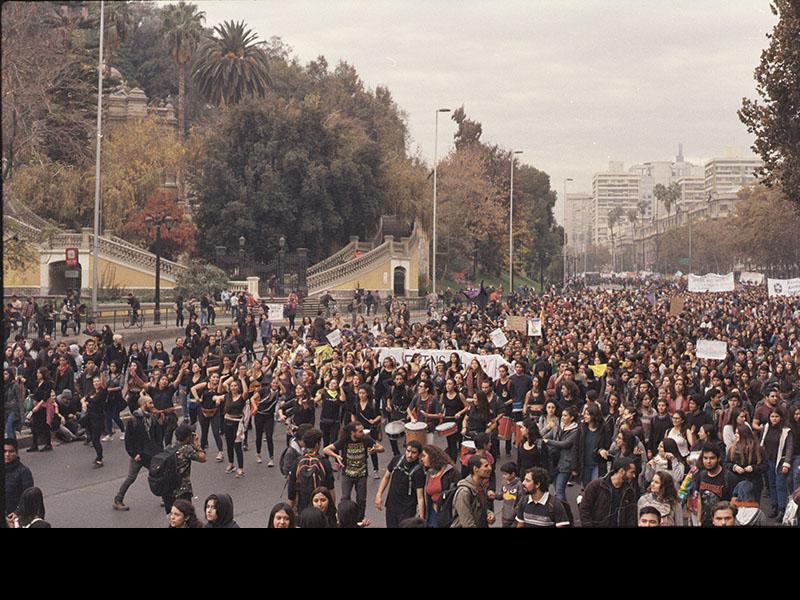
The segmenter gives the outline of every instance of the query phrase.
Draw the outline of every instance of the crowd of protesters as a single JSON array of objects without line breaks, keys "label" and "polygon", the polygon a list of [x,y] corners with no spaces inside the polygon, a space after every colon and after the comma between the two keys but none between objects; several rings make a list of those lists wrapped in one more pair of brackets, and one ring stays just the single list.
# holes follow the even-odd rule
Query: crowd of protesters
[{"label": "crowd of protesters", "polygon": [[[189,309],[188,325],[168,353],[160,340],[125,346],[121,335],[87,326],[83,345],[48,342],[46,327],[39,337],[20,335],[6,346],[4,359],[6,511],[19,526],[21,509],[44,523],[41,493],[23,506],[20,499],[33,480],[19,461],[15,436],[25,424],[32,432],[31,452],[53,450],[52,439],[92,445],[95,469],[103,467],[103,446],[119,432],[130,459],[129,473],[111,506],[128,511],[124,496],[141,471],[167,464],[178,476],[160,493],[171,527],[196,527],[201,523],[191,503],[191,465],[204,462],[212,437],[216,463],[238,478],[246,477],[245,451],[255,445],[255,463],[279,468],[287,480],[288,502],[272,509],[267,527],[366,527],[369,471],[379,483],[373,499],[389,527],[593,527],[759,525],[792,522],[800,483],[800,300],[768,297],[764,289],[752,288],[731,293],[689,294],[680,283],[650,282],[615,290],[572,289],[540,295],[480,289],[446,296],[415,323],[407,307],[387,297],[386,313],[368,322],[357,309],[346,320],[327,293],[317,316],[295,324],[298,298],[290,296],[282,315],[272,315],[251,297],[226,293],[220,301],[233,320],[230,326],[216,326],[212,297],[199,301],[200,315]],[[232,497],[219,493],[205,501],[203,515],[209,527],[235,527]],[[707,339],[728,343],[723,361],[697,358],[697,341]],[[542,334],[531,337],[506,325],[508,317],[542,318]],[[463,365],[457,351],[504,358],[494,378],[474,359]],[[424,443],[386,426],[423,422]],[[380,357],[377,348],[407,348],[407,363]],[[353,300],[376,311],[383,301],[371,293]],[[448,360],[428,361],[424,350],[452,351]],[[508,343],[495,348],[490,332],[502,327]],[[379,469],[379,456],[388,449],[392,456],[386,469]],[[338,329],[341,341],[331,348],[328,335]],[[677,294],[682,295],[683,310],[670,310]],[[567,487],[576,487],[577,504],[567,497]],[[174,466],[164,460],[165,449],[172,449]],[[761,509],[762,495],[768,499],[766,515]]]}]

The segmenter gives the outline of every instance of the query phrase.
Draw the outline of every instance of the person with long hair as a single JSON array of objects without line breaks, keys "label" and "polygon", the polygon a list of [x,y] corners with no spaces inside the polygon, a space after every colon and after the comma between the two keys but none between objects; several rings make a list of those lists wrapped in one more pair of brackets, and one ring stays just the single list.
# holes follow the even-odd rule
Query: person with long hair
[{"label": "person with long hair", "polygon": [[556,473],[555,487],[557,497],[566,503],[566,487],[571,477],[577,475],[579,466],[579,449],[577,444],[579,434],[576,420],[577,412],[573,406],[568,406],[562,410],[560,431],[556,439],[544,438],[545,444],[549,447],[557,449],[559,458],[555,469]]},{"label": "person with long hair", "polygon": [[325,517],[327,524],[327,528],[337,528],[337,511],[334,498],[330,490],[324,486],[320,486],[313,490],[311,497],[311,506],[321,512]]},{"label": "person with long hair", "polygon": [[233,501],[230,495],[226,494],[212,494],[206,500],[204,504],[204,512],[206,520],[205,528],[214,529],[238,529],[239,526],[234,519],[234,508]]},{"label": "person with long hair", "polygon": [[581,481],[584,488],[592,481],[600,476],[600,466],[603,461],[598,450],[607,448],[611,444],[610,435],[607,430],[599,407],[595,404],[587,404],[582,413],[582,421],[579,426],[578,449],[579,466],[578,471],[581,477]]},{"label": "person with long hair", "polygon": [[[382,438],[382,434],[381,427],[382,417],[371,397],[371,388],[367,385],[360,385],[357,392],[357,400],[355,405],[353,414],[351,414],[351,421],[360,423],[365,430],[369,430],[369,434],[375,441],[380,442]],[[379,471],[378,458],[377,453],[372,453],[370,456],[374,472],[374,479],[380,479],[381,476]]]},{"label": "person with long hair", "polygon": [[444,392],[441,397],[441,403],[444,415],[443,423],[455,423],[457,428],[456,432],[446,437],[447,443],[447,453],[451,461],[455,463],[459,457],[459,450],[462,438],[461,433],[463,426],[462,421],[465,414],[469,410],[465,398],[457,389],[456,382],[452,377],[448,377],[445,382],[445,387]]},{"label": "person with long hair", "polygon": [[493,417],[487,394],[480,390],[475,397],[468,400],[468,411],[464,420],[464,424],[462,428],[462,435],[472,439],[479,433],[487,432]]},{"label": "person with long hair", "polygon": [[[32,439],[32,445],[26,452],[39,452],[39,442],[44,444],[42,451],[51,451],[52,449],[50,428],[48,426],[48,405],[51,401],[51,392],[53,388],[50,378],[50,374],[47,368],[41,367],[36,372],[36,380],[33,393],[33,404],[31,421]],[[59,369],[62,369],[66,362],[60,361]],[[99,455],[102,457],[102,450]]]},{"label": "person with long hair", "polygon": [[257,402],[255,407],[254,416],[256,436],[256,456],[258,465],[263,463],[261,455],[264,435],[266,436],[267,446],[269,456],[268,467],[274,467],[274,443],[273,439],[276,413],[278,404],[283,398],[278,381],[274,379],[269,383],[269,388],[261,387],[256,396]]},{"label": "person with long hair", "polygon": [[792,432],[794,444],[793,445],[793,455],[791,459],[791,469],[790,473],[791,477],[791,483],[790,490],[793,493],[800,488],[800,403],[791,410],[791,416],[788,423],[789,428]]},{"label": "person with long hair", "polygon": [[733,412],[731,416],[730,422],[725,425],[723,429],[723,440],[725,447],[725,454],[732,447],[735,441],[736,432],[739,426],[744,425],[750,427],[752,430],[751,421],[751,414],[747,409],[742,407]]},{"label": "person with long hair", "polygon": [[530,469],[536,467],[543,468],[549,473],[552,469],[550,453],[543,441],[539,428],[534,419],[528,418],[523,421],[523,426],[525,430],[525,434],[523,442],[517,447],[517,458],[516,463],[520,472],[525,473]]},{"label": "person with long hair", "polygon": [[737,483],[744,480],[750,481],[756,492],[756,497],[760,497],[762,488],[762,477],[767,469],[767,464],[763,459],[762,449],[750,427],[742,424],[737,429],[735,442],[728,451],[728,462],[727,467],[733,474]]},{"label": "person with long hair", "polygon": [[[224,472],[231,473],[236,469],[236,478],[244,477],[243,454],[242,444],[244,435],[239,436],[239,430],[245,417],[245,410],[247,399],[238,380],[232,379],[229,383],[228,393],[224,394],[224,404],[225,408],[224,421],[224,429],[228,461],[229,465]],[[238,470],[234,466],[234,452],[238,465]]]},{"label": "person with long hair", "polygon": [[668,471],[657,471],[650,482],[649,491],[638,499],[638,512],[641,513],[642,509],[648,506],[656,508],[661,513],[661,527],[684,526],[682,505],[678,497],[674,479]]},{"label": "person with long hair", "polygon": [[776,407],[770,411],[767,423],[763,425],[760,444],[767,467],[767,474],[770,497],[772,501],[772,513],[768,516],[781,520],[786,507],[788,494],[787,477],[790,473],[795,442],[792,430],[784,424],[784,414],[780,408]]},{"label": "person with long hair", "polygon": [[37,487],[30,487],[22,492],[16,511],[12,517],[15,528],[51,528],[51,526],[45,519],[45,508],[41,489]]},{"label": "person with long hair", "polygon": [[420,460],[422,465],[426,472],[425,488],[425,512],[428,526],[432,528],[438,527],[438,515],[441,510],[445,494],[453,490],[459,479],[459,474],[449,456],[441,449],[432,445],[428,445],[423,448]]},{"label": "person with long hair", "polygon": [[687,469],[686,464],[679,452],[677,444],[673,438],[665,438],[658,444],[656,455],[649,461],[645,465],[642,474],[642,487],[647,487],[658,472],[667,472],[678,485],[682,482]]},{"label": "person with long hair", "polygon": [[96,453],[96,457],[92,468],[101,468],[104,466],[103,459],[103,450],[101,441],[101,437],[104,427],[105,413],[108,395],[100,377],[94,377],[92,382],[93,386],[93,390],[86,396],[81,399],[82,407],[89,437]]},{"label": "person with long hair", "polygon": [[664,439],[671,438],[677,443],[680,455],[685,459],[690,453],[690,447],[687,420],[686,414],[681,410],[677,410],[672,415],[672,427],[667,433]]},{"label": "person with long hair", "polygon": [[176,529],[180,528],[189,529],[198,529],[203,527],[197,517],[195,509],[190,500],[182,499],[178,499],[173,502],[168,518],[168,529]]},{"label": "person with long hair", "polygon": [[281,528],[297,528],[296,515],[291,506],[283,502],[280,502],[273,507],[268,518],[267,528],[272,528],[276,529]]}]

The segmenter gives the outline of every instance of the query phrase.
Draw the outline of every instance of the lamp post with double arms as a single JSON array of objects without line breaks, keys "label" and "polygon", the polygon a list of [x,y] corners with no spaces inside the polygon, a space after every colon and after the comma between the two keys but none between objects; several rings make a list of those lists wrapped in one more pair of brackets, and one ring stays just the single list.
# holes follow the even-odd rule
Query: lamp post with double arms
[{"label": "lamp post with double arms", "polygon": [[564,183],[564,225],[563,223],[564,233],[562,251],[563,260],[562,289],[564,289],[566,285],[567,271],[567,260],[566,255],[567,241],[567,217],[566,217],[568,208],[567,195],[567,182],[572,182],[573,178],[565,178]]},{"label": "lamp post with double arms", "polygon": [[161,230],[162,224],[169,232],[176,220],[170,215],[158,214],[156,215],[149,215],[145,218],[145,222],[148,232],[155,228],[155,249],[156,261],[155,284],[155,301],[154,318],[153,325],[161,325],[160,317],[161,315],[160,308],[160,281],[161,259]]}]

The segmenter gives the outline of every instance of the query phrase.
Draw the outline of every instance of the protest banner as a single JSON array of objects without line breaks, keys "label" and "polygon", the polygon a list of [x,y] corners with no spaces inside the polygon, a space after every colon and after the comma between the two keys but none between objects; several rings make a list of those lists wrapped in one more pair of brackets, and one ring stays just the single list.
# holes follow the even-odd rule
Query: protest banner
[{"label": "protest banner", "polygon": [[528,319],[527,323],[528,327],[527,335],[530,337],[542,337],[542,319]]},{"label": "protest banner", "polygon": [[337,347],[341,342],[341,332],[338,328],[326,336],[327,339],[332,347]]},{"label": "protest banner", "polygon": [[599,378],[604,376],[607,370],[607,364],[601,364],[599,365],[589,365],[590,371],[591,369],[595,376]]},{"label": "protest banner", "polygon": [[411,361],[415,355],[420,355],[422,362],[422,366],[427,366],[434,373],[436,364],[440,361],[449,362],[451,354],[458,354],[462,364],[468,364],[475,358],[489,377],[496,380],[499,376],[499,367],[503,365],[510,367],[512,365],[500,355],[478,355],[463,351],[454,350],[409,349],[380,347],[374,349],[377,354],[379,364],[387,357],[392,358],[399,366]]},{"label": "protest banner", "polygon": [[499,327],[490,333],[490,338],[493,345],[497,348],[501,348],[508,344],[508,340],[505,334]]},{"label": "protest banner", "polygon": [[523,316],[509,316],[507,320],[506,328],[511,331],[516,331],[524,333],[527,331],[527,319]]},{"label": "protest banner", "polygon": [[764,282],[764,274],[760,273],[748,272],[742,272],[739,279],[740,283],[748,285],[762,285]]},{"label": "protest banner", "polygon": [[697,357],[703,359],[724,360],[727,355],[727,342],[708,340],[698,340],[696,346],[696,353]]},{"label": "protest banner", "polygon": [[315,350],[315,359],[318,359],[318,362],[321,363],[332,358],[333,354],[333,348],[328,344],[324,344],[326,345],[318,346]]},{"label": "protest banner", "polygon": [[283,305],[275,303],[267,303],[266,306],[268,310],[268,318],[271,320],[279,320],[283,318]]},{"label": "protest banner", "polygon": [[772,297],[782,296],[791,297],[800,296],[800,278],[790,279],[776,279],[768,278],[768,288],[769,296]]},{"label": "protest banner", "polygon": [[683,296],[678,294],[671,297],[670,302],[670,309],[669,316],[680,316],[684,309],[684,300]]},{"label": "protest banner", "polygon": [[713,273],[700,276],[691,274],[688,277],[688,291],[698,293],[712,292],[713,293],[734,291],[734,274],[732,272],[725,275],[712,274]]}]

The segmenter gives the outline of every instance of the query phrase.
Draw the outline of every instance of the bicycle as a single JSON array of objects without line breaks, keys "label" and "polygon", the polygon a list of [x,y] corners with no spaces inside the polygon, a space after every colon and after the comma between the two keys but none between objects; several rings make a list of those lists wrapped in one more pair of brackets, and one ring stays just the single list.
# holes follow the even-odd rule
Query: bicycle
[{"label": "bicycle", "polygon": [[144,314],[135,314],[130,309],[122,323],[124,329],[127,329],[137,327],[141,330],[144,325]]}]

